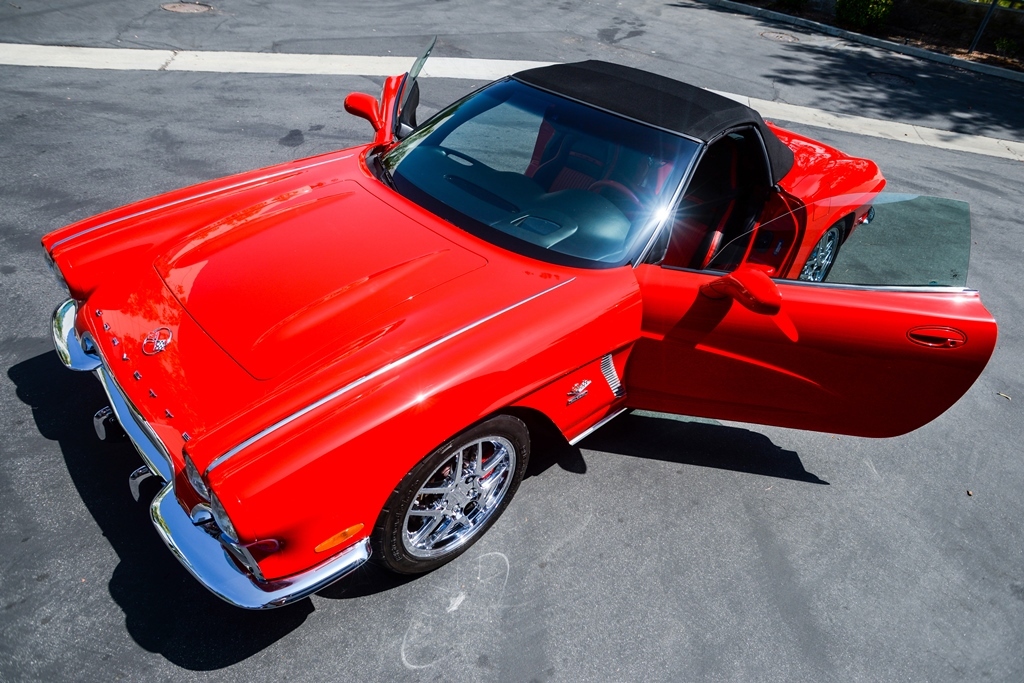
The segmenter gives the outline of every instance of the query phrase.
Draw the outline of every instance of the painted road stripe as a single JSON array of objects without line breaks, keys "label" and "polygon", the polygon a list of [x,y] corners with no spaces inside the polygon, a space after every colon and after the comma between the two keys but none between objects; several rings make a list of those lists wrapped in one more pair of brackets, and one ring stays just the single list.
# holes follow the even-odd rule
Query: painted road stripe
[{"label": "painted road stripe", "polygon": [[[407,71],[415,57],[199,51],[72,47],[0,43],[0,64],[6,65],[121,70],[143,70],[277,74],[386,76]],[[514,72],[550,64],[549,62],[431,57],[420,74],[424,77],[455,78],[478,80],[493,80]]]},{"label": "painted road stripe", "polygon": [[[411,64],[414,57],[197,51],[72,47],[0,43],[0,65],[122,70],[321,75],[348,75],[380,77],[404,72]],[[832,113],[812,108],[746,97],[729,93],[718,93],[753,107],[766,118],[908,143],[1020,161],[1024,161],[1024,143],[981,136],[968,135],[908,124]],[[492,80],[517,71],[550,64],[546,62],[510,60],[431,57],[423,68],[422,77]]]}]

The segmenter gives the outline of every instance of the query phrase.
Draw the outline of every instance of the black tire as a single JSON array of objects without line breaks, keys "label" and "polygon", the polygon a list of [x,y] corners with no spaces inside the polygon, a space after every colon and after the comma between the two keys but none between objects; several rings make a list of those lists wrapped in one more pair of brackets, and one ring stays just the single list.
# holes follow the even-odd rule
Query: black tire
[{"label": "black tire", "polygon": [[508,415],[499,415],[470,428],[448,441],[417,464],[399,483],[390,496],[378,519],[371,537],[373,553],[386,567],[398,573],[413,574],[428,572],[455,558],[475,543],[500,516],[518,489],[527,466],[529,455],[529,433],[523,421]]},{"label": "black tire", "polygon": [[818,282],[824,281],[828,276],[835,262],[842,243],[844,231],[842,220],[830,227],[821,237],[809,256],[798,277],[799,280]]}]

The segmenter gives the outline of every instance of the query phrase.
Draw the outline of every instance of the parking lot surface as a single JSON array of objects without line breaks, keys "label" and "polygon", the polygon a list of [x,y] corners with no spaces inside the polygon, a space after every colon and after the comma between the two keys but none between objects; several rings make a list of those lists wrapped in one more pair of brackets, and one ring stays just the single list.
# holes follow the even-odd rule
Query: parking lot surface
[{"label": "parking lot surface", "polygon": [[[0,65],[0,447],[0,681],[129,680],[493,680],[1024,681],[1024,414],[1024,242],[1021,229],[1022,162],[778,121],[785,126],[879,163],[892,191],[954,199],[971,205],[970,287],[978,289],[1000,326],[1000,340],[986,371],[962,400],[933,423],[901,438],[873,440],[637,412],[625,415],[574,447],[552,441],[536,445],[527,479],[497,525],[462,557],[427,576],[396,578],[374,565],[296,605],[259,614],[230,608],[197,584],[167,551],[149,522],[146,504],[157,488],[144,486],[142,502],[133,501],[125,479],[140,464],[131,446],[97,443],[90,416],[106,402],[96,379],[63,369],[49,339],[49,315],[63,297],[44,265],[39,239],[45,232],[108,208],[206,179],[368,141],[369,124],[342,112],[348,91],[380,92],[381,77],[77,69]],[[0,6],[0,42],[103,47],[413,56],[437,33],[437,57],[556,61],[596,58],[638,66],[717,90],[817,109],[1013,141],[1024,141],[1024,86],[802,32],[689,2],[274,2],[212,1],[213,11],[183,15],[138,2],[17,2]],[[432,111],[481,85],[477,79],[425,78],[421,106]]]}]

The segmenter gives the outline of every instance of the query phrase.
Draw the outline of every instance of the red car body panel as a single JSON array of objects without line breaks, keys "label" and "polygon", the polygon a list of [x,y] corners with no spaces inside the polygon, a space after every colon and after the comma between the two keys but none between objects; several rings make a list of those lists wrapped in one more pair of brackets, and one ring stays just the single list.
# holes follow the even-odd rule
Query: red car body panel
[{"label": "red car body panel", "polygon": [[[644,302],[643,334],[631,357],[626,379],[629,406],[655,410],[861,436],[891,437],[916,429],[941,414],[974,383],[991,354],[996,338],[995,322],[981,303],[977,292],[868,290],[776,281],[783,302],[777,315],[759,315],[729,299],[711,299],[699,294],[700,287],[716,277],[642,264],[637,270]],[[923,326],[954,327],[970,341],[953,349],[917,344],[908,333]]]},{"label": "red car body panel", "polygon": [[[190,456],[201,470],[238,443],[343,386],[450,333],[551,289],[550,293],[463,334],[404,367],[293,422],[212,470],[208,476],[243,540],[286,539],[287,551],[270,555],[261,566],[267,579],[287,575],[322,559],[312,548],[339,531],[362,522],[368,533],[393,485],[425,454],[468,425],[512,404],[542,412],[567,434],[580,433],[606,414],[615,397],[595,387],[589,400],[566,406],[565,397],[581,368],[635,341],[641,315],[639,291],[630,269],[599,271],[558,267],[517,256],[459,231],[378,183],[359,161],[358,149],[312,160],[312,168],[288,164],[289,173],[165,209],[89,232],[52,249],[73,293],[103,315],[80,316],[81,332],[90,332],[123,390],[172,452],[178,469],[186,432]],[[164,353],[150,357],[136,351],[154,327],[169,327],[175,340]],[[107,221],[93,221],[47,235],[48,246]],[[184,485],[177,489],[187,508],[199,502]],[[372,458],[373,480],[365,477],[369,453],[389,455]],[[330,481],[332,495],[308,495]],[[383,391],[398,382],[408,391]],[[174,211],[173,230],[164,214]],[[256,179],[280,172],[268,168]],[[210,191],[198,185],[192,195]]]},{"label": "red car body panel", "polygon": [[[77,331],[92,336],[113,377],[170,451],[176,475],[175,492],[186,512],[201,500],[182,475],[185,451],[216,493],[244,544],[273,539],[280,549],[258,559],[266,580],[293,575],[366,538],[393,489],[418,461],[467,427],[500,411],[545,418],[571,440],[626,406],[869,436],[897,435],[926,423],[953,403],[980,374],[995,344],[996,326],[975,292],[884,291],[779,282],[782,306],[776,315],[755,314],[729,297],[713,301],[698,292],[717,275],[645,265],[592,270],[552,265],[506,251],[456,228],[381,183],[364,165],[368,145],[203,183],[111,211],[50,233],[42,239],[78,304]],[[795,164],[763,218],[786,244],[768,260],[747,254],[778,277],[795,277],[821,233],[840,219],[854,226],[884,182],[874,162],[850,157],[805,137],[773,128],[794,153]],[[389,144],[401,78],[391,77],[374,120],[376,145]],[[907,332],[922,327],[956,328],[969,341],[955,348],[931,348],[912,341]],[[147,334],[167,327],[174,342],[156,356],[142,351]],[[326,539],[361,524],[363,529],[323,554],[315,551]],[[609,354],[624,392],[601,380]]]},{"label": "red car body panel", "polygon": [[774,231],[788,234],[783,258],[777,257],[768,264],[776,266],[777,277],[795,279],[823,233],[835,223],[847,219],[844,240],[867,213],[873,198],[885,188],[885,180],[876,164],[870,160],[853,157],[822,143],[769,123],[775,135],[793,151],[794,163],[792,170],[778,183],[782,192],[772,197],[761,218],[760,225],[771,223]]}]

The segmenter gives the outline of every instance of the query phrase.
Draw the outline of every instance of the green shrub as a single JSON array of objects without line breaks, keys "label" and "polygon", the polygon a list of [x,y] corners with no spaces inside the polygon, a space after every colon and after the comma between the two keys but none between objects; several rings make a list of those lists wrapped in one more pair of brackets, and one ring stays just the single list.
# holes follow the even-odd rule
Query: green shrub
[{"label": "green shrub", "polygon": [[858,29],[879,27],[885,22],[892,8],[893,0],[836,0],[836,18]]},{"label": "green shrub", "polygon": [[1016,41],[1010,38],[1000,37],[994,41],[996,52],[999,55],[1011,57],[1016,55],[1018,48]]},{"label": "green shrub", "polygon": [[808,0],[776,0],[777,6],[784,11],[796,13],[802,12],[805,8]]}]

